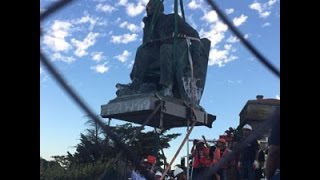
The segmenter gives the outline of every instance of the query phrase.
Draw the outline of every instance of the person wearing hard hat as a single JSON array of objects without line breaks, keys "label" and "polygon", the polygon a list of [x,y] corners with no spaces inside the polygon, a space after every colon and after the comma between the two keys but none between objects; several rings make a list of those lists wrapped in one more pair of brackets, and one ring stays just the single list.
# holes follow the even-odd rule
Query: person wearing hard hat
[{"label": "person wearing hard hat", "polygon": [[155,174],[155,180],[160,180],[161,176],[162,178],[162,173],[159,171],[158,170]]},{"label": "person wearing hard hat", "polygon": [[[220,160],[221,159],[229,153],[232,151],[226,146],[226,140],[222,138],[219,138],[217,142],[216,146],[212,146],[210,149],[212,155],[210,156],[214,156],[212,158],[212,165],[216,165]],[[216,175],[215,173],[216,179],[224,180],[227,180],[227,164],[223,164],[219,170],[218,171]]]},{"label": "person wearing hard hat", "polygon": [[173,174],[176,180],[187,180],[185,172],[181,168],[177,167],[174,171],[174,173]]},{"label": "person wearing hard hat", "polygon": [[[240,160],[238,164],[238,166],[240,170],[240,175],[243,179],[247,174],[248,180],[255,180],[255,168],[256,170],[259,166],[258,159],[259,145],[256,139],[255,139],[252,141],[247,143],[245,147],[240,153]],[[252,131],[252,127],[248,124],[247,124],[243,126],[242,130],[244,139],[248,137]]]}]

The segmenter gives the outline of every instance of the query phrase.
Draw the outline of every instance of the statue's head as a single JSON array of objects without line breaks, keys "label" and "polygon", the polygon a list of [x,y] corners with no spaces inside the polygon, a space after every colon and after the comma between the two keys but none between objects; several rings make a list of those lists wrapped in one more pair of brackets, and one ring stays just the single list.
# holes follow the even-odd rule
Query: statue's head
[{"label": "statue's head", "polygon": [[158,0],[149,0],[149,1],[146,7],[147,16],[152,16],[155,11],[156,11],[156,7],[159,6],[160,6],[159,9],[160,7],[158,14],[162,14],[164,11],[164,6],[162,1]]}]

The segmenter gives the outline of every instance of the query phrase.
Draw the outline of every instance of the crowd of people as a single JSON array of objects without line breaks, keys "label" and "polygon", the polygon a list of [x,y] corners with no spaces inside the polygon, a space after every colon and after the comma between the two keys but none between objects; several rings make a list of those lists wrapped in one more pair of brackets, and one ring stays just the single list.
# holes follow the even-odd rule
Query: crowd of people
[{"label": "crowd of people", "polygon": [[[205,140],[195,140],[191,151],[192,157],[192,161],[191,165],[192,169],[192,174],[191,172],[192,179],[206,179],[227,180],[238,179],[259,180],[264,177],[265,151],[266,149],[261,148],[257,140],[254,140],[245,144],[243,150],[237,153],[231,158],[223,163],[220,163],[217,171],[209,177],[206,177],[206,172],[211,168],[218,165],[221,159],[225,157],[232,152],[235,142],[227,142],[224,138],[219,138],[214,146],[209,146]],[[243,133],[243,140],[251,133],[252,129],[250,125],[246,124],[242,129]]]},{"label": "crowd of people", "polygon": [[[276,180],[280,179],[280,149],[279,126],[280,122],[279,119],[275,118],[269,143],[269,150],[267,144],[263,143],[259,144],[257,140],[255,139],[251,141],[227,142],[225,138],[219,138],[213,146],[209,145],[205,138],[201,139],[194,139],[190,154],[190,162],[188,162],[189,168],[187,169],[184,164],[177,165],[175,169],[171,171],[169,170],[164,179],[167,180],[186,180],[188,175],[193,180],[242,180],[246,179],[251,180]],[[228,156],[233,151],[233,147],[236,147],[235,143],[244,143],[245,145],[242,149],[226,161],[220,162],[223,158]],[[244,140],[249,136],[252,131],[252,128],[248,123],[242,127],[243,139]],[[161,178],[163,171],[153,169],[152,165],[149,164],[147,169],[153,174],[157,180]],[[144,180],[145,178],[137,171],[133,171],[132,176],[132,180]],[[217,171],[211,171],[216,166]],[[136,174],[140,174],[139,178]]]}]

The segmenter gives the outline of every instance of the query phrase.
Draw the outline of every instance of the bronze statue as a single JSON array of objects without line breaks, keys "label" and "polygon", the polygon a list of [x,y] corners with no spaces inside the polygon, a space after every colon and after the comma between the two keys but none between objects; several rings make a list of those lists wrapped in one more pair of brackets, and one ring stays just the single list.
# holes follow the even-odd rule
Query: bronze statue
[{"label": "bronze statue", "polygon": [[158,93],[163,96],[173,97],[191,103],[199,104],[204,88],[206,76],[208,59],[210,47],[210,41],[207,39],[200,39],[197,31],[184,21],[181,17],[177,15],[177,20],[178,32],[176,36],[176,41],[174,40],[175,20],[175,14],[163,14],[164,9],[162,1],[158,0],[150,0],[146,6],[147,16],[143,18],[144,25],[143,44],[137,50],[133,67],[130,76],[132,83],[126,85],[117,83],[116,87],[118,88],[117,95],[120,96],[144,93]]}]

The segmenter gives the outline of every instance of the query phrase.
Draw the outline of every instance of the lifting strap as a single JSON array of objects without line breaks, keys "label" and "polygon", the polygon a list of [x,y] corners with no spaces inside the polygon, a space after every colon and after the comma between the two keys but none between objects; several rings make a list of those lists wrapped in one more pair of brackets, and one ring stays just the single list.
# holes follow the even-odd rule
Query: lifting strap
[{"label": "lifting strap", "polygon": [[191,113],[192,113],[190,117],[193,122],[190,129],[187,132],[185,137],[180,145],[178,149],[174,155],[174,156],[167,167],[166,168],[161,177],[160,180],[163,180],[164,177],[167,173],[170,167],[171,167],[177,156],[180,152],[185,143],[189,138],[189,136],[191,133],[193,129],[197,122],[197,121],[194,108],[192,106],[190,107]]},{"label": "lifting strap", "polygon": [[189,137],[189,136],[191,133],[197,121],[195,120],[192,125],[190,129],[188,131],[180,146],[176,152],[173,158],[169,164],[166,168],[162,175],[163,176],[159,179],[162,180],[163,180],[164,177],[167,173],[169,169],[173,163],[180,151],[184,145],[186,141]]}]

